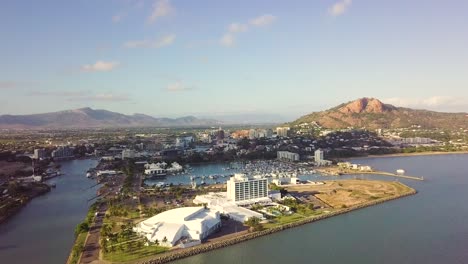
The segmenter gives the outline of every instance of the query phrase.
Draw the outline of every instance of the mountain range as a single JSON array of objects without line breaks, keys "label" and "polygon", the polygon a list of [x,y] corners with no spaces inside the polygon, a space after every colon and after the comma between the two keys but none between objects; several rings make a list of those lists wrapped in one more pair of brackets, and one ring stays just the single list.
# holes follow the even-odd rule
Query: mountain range
[{"label": "mountain range", "polygon": [[[418,125],[424,128],[459,129],[459,128],[468,129],[468,113],[447,113],[398,107],[383,103],[379,100],[374,98],[361,98],[356,100],[342,104],[327,110],[313,113],[303,116],[288,125],[295,125],[314,122],[323,127],[334,129],[351,127],[372,129],[383,128],[403,128]],[[189,116],[177,118],[158,118],[143,114],[127,115],[106,110],[98,110],[87,107],[71,110],[39,114],[23,115],[0,115],[0,129],[35,129],[82,128],[139,127],[197,127],[218,126],[226,123],[214,119]],[[248,117],[244,117],[243,121],[248,122]]]},{"label": "mountain range", "polygon": [[323,127],[335,129],[351,127],[372,129],[383,128],[403,128],[417,125],[426,128],[457,129],[461,128],[468,129],[468,113],[447,113],[398,107],[388,104],[383,104],[380,100],[373,98],[361,98],[354,101],[342,104],[327,110],[319,112],[315,112],[301,117],[290,124],[295,125],[305,123],[315,122]]},{"label": "mountain range", "polygon": [[126,115],[105,110],[96,110],[88,107],[78,109],[39,114],[23,115],[0,115],[0,129],[37,129],[60,128],[84,128],[119,127],[186,127],[211,126],[220,125],[222,122],[211,119],[200,119],[193,116],[189,116],[177,118],[156,118],[148,115],[140,114]]}]

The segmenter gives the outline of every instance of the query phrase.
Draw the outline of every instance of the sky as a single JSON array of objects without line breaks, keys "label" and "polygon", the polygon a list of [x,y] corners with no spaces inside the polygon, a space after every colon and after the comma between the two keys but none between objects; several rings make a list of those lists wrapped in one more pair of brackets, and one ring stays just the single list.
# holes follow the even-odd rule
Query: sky
[{"label": "sky", "polygon": [[0,2],[0,114],[29,114],[87,107],[109,110],[127,114],[143,113],[159,117],[172,117],[191,115],[206,117],[243,116],[293,118],[362,97],[374,97],[393,105],[444,111],[468,111],[468,0],[400,0],[386,1],[364,0],[302,0],[280,1],[256,0],[68,0],[5,0]]}]

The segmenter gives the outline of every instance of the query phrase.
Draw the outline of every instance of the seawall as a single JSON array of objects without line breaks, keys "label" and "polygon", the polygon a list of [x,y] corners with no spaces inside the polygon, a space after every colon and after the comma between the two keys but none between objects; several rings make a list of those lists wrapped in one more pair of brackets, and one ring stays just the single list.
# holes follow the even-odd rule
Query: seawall
[{"label": "seawall", "polygon": [[330,213],[318,216],[314,216],[295,222],[286,224],[276,227],[231,238],[221,241],[207,243],[185,249],[181,249],[160,254],[149,260],[134,262],[140,264],[159,264],[166,263],[213,250],[222,248],[267,235],[303,225],[350,212],[356,210],[364,208],[408,196],[416,194],[416,190],[412,189],[412,190],[398,196],[390,197],[369,202],[343,209]]}]

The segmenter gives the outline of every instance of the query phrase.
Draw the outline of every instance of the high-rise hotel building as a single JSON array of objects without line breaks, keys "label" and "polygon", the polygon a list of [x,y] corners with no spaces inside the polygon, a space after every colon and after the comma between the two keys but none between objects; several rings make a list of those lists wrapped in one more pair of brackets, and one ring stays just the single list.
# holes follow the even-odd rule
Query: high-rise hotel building
[{"label": "high-rise hotel building", "polygon": [[258,199],[268,197],[268,183],[266,178],[250,178],[243,174],[235,174],[227,183],[227,197],[235,202]]}]

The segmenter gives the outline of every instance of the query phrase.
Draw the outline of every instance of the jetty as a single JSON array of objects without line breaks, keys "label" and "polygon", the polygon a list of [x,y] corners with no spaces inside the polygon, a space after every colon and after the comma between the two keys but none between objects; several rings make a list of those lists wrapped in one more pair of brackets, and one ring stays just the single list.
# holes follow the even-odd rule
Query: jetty
[{"label": "jetty", "polygon": [[380,171],[374,171],[370,172],[366,172],[352,173],[353,174],[371,174],[378,175],[395,177],[407,179],[422,181],[424,180],[424,177],[411,176],[402,174],[397,174],[388,172]]},{"label": "jetty", "polygon": [[345,169],[337,167],[323,167],[325,168],[321,168],[317,169],[317,171],[323,174],[332,176],[349,175],[365,175],[363,174],[374,175],[387,176],[392,177],[408,179],[412,180],[423,181],[425,177],[420,177],[407,175],[399,173],[393,173],[389,172],[372,170],[364,171],[359,170]]}]

